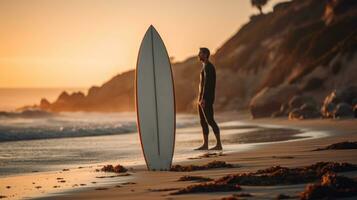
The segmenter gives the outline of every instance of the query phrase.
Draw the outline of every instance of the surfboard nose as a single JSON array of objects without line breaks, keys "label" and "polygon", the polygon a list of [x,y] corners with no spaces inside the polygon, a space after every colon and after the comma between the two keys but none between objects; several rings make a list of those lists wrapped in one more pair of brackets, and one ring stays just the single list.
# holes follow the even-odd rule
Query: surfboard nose
[{"label": "surfboard nose", "polygon": [[153,25],[150,25],[148,29],[147,28],[147,32],[150,31],[156,32],[158,34],[157,30],[156,29]]}]

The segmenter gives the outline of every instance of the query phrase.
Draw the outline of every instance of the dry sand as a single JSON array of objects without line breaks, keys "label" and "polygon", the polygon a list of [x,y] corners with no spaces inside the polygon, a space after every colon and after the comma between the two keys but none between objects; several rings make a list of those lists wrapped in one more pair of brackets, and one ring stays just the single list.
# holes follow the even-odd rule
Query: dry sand
[{"label": "dry sand", "polygon": [[[357,164],[357,150],[341,150],[311,151],[314,149],[326,146],[335,143],[345,141],[357,141],[357,121],[353,119],[339,120],[322,119],[314,120],[294,121],[283,119],[271,119],[249,120],[247,114],[233,113],[226,113],[219,116],[220,121],[229,120],[241,120],[249,123],[260,124],[282,125],[286,127],[308,129],[314,131],[323,131],[330,134],[326,137],[314,139],[263,144],[254,149],[244,152],[227,154],[219,157],[196,159],[173,164],[204,164],[214,160],[224,161],[240,166],[237,168],[219,169],[189,172],[150,172],[146,170],[145,166],[138,166],[133,169],[129,170],[130,176],[125,177],[103,178],[94,178],[102,173],[94,172],[94,170],[100,166],[92,166],[91,168],[73,169],[69,171],[46,173],[36,173],[20,176],[8,177],[7,180],[1,179],[0,186],[1,190],[0,194],[12,198],[37,195],[42,193],[47,193],[40,199],[200,199],[219,199],[243,192],[252,194],[254,197],[246,197],[243,199],[275,199],[278,194],[285,194],[293,196],[297,196],[304,188],[306,184],[274,186],[242,186],[242,191],[238,192],[204,193],[185,195],[170,195],[170,189],[180,188],[189,185],[194,184],[194,182],[181,182],[177,181],[182,175],[194,175],[212,178],[217,178],[228,174],[240,172],[252,172],[256,170],[278,165],[290,167],[296,167],[308,165],[321,161],[347,162]],[[81,189],[64,191],[54,196],[48,193],[56,192],[55,184],[72,190],[74,184],[78,184],[75,188],[83,188]],[[350,172],[344,174],[350,177],[357,177],[357,172]],[[69,182],[60,184],[57,177],[62,177]],[[80,183],[85,183],[87,186],[80,186]],[[43,188],[36,189],[39,184]],[[32,182],[37,182],[33,186]],[[129,185],[124,183],[129,181]],[[12,187],[7,189],[7,185]],[[165,191],[156,191],[161,189]]]}]

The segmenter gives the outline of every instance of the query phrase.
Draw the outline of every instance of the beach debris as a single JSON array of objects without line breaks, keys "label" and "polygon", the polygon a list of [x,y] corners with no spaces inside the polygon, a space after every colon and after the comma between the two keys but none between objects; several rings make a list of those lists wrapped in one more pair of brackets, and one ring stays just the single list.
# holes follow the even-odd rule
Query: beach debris
[{"label": "beach debris", "polygon": [[7,189],[10,189],[12,187],[10,186],[6,186]]},{"label": "beach debris", "polygon": [[80,186],[86,186],[88,184],[80,184]]},{"label": "beach debris", "polygon": [[34,188],[38,189],[42,188],[42,186],[37,186]]},{"label": "beach debris", "polygon": [[67,181],[63,180],[59,180],[58,182],[61,183],[65,183]]},{"label": "beach debris", "polygon": [[94,184],[98,183],[94,181],[90,183]]},{"label": "beach debris", "polygon": [[63,180],[65,178],[59,177],[55,178],[58,180]]},{"label": "beach debris", "polygon": [[206,177],[199,176],[195,176],[185,175],[186,176],[182,176],[177,180],[180,181],[192,181],[203,182],[212,181],[213,179]]},{"label": "beach debris", "polygon": [[224,156],[226,155],[222,153],[224,152],[214,153],[209,153],[209,152],[202,155],[195,157],[187,158],[192,160],[197,159],[209,158],[216,157]]},{"label": "beach debris", "polygon": [[108,172],[121,173],[129,171],[123,166],[119,164],[115,166],[111,165],[106,165],[101,168],[101,171]]},{"label": "beach debris", "polygon": [[181,188],[164,188],[160,189],[148,189],[148,191],[153,192],[162,192],[171,191],[178,190]]},{"label": "beach debris", "polygon": [[223,192],[236,191],[240,191],[241,189],[241,187],[237,184],[228,184],[213,182],[209,182],[205,183],[198,184],[192,185],[190,185],[175,192],[169,194],[173,195],[177,195],[193,193],[197,193],[216,192]]},{"label": "beach debris", "polygon": [[0,195],[0,199],[2,198],[6,198],[8,197],[4,195]]},{"label": "beach debris", "polygon": [[353,142],[345,141],[344,142],[336,143],[330,145],[322,148],[318,148],[312,151],[330,150],[336,150],[353,149],[357,149],[357,142]]},{"label": "beach debris", "polygon": [[352,171],[357,170],[357,166],[349,163],[325,162],[318,162],[318,163],[304,167],[292,168],[283,167],[279,166],[275,166],[253,172],[247,173],[230,174],[206,183],[191,185],[181,189],[178,191],[171,194],[182,194],[202,192],[235,191],[240,185],[259,186],[267,186],[287,184],[298,184],[311,182],[320,179],[324,174],[334,172],[334,173]]},{"label": "beach debris", "polygon": [[115,185],[116,189],[117,188],[123,187],[120,185]]},{"label": "beach debris", "polygon": [[62,171],[70,171],[70,169],[62,169]]},{"label": "beach debris", "polygon": [[95,190],[108,190],[108,188],[104,187],[97,187],[99,188],[95,188]]},{"label": "beach debris", "polygon": [[338,176],[334,173],[327,173],[321,178],[320,183],[312,184],[307,185],[304,191],[300,194],[300,198],[303,200],[318,199],[332,199],[344,197],[348,197],[357,196],[357,180],[342,176]]},{"label": "beach debris", "polygon": [[55,186],[52,187],[54,188],[60,188],[60,186],[59,185],[55,185]]},{"label": "beach debris", "polygon": [[304,167],[294,168],[290,168],[278,166],[275,166],[254,172],[250,173],[231,174],[215,180],[215,182],[219,182],[229,184],[251,185],[254,186],[263,186],[283,184],[297,184],[309,182],[317,180],[327,172],[341,172],[352,171],[357,170],[357,166],[349,163],[325,162],[318,162],[318,163]]},{"label": "beach debris", "polygon": [[205,165],[190,165],[186,166],[178,165],[173,165],[170,170],[171,171],[182,172],[186,172],[200,170],[204,170],[220,168],[233,168],[234,166],[223,161],[213,161],[211,162],[210,162]]}]

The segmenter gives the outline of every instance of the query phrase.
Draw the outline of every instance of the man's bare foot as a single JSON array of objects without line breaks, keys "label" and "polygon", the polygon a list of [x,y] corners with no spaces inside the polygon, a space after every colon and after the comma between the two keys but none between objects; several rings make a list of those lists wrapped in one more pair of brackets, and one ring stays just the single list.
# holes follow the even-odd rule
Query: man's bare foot
[{"label": "man's bare foot", "polygon": [[211,150],[222,150],[222,148],[223,150],[222,145],[216,145],[215,147],[208,149]]},{"label": "man's bare foot", "polygon": [[208,150],[208,145],[203,145],[200,147],[193,150]]}]

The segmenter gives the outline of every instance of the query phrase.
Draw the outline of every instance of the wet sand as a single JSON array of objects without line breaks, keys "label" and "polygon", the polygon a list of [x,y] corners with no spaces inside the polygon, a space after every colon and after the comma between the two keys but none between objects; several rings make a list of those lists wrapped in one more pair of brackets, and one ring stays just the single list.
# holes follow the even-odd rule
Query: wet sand
[{"label": "wet sand", "polygon": [[[238,167],[184,172],[150,172],[142,165],[129,169],[130,176],[116,176],[104,178],[97,177],[111,175],[101,172],[94,172],[101,166],[91,166],[91,168],[71,169],[67,171],[43,173],[33,173],[28,175],[8,177],[7,180],[1,179],[0,186],[1,195],[14,198],[23,191],[29,192],[29,196],[36,196],[43,191],[44,196],[38,197],[40,199],[145,199],[219,199],[241,193],[250,193],[253,197],[244,197],[244,199],[275,199],[279,194],[283,194],[296,197],[299,193],[303,191],[306,184],[271,186],[241,186],[242,190],[235,192],[223,192],[175,195],[170,195],[173,191],[197,183],[193,181],[178,181],[183,175],[207,177],[213,179],[234,173],[245,172],[251,172],[277,165],[289,167],[299,167],[313,164],[320,161],[347,162],[357,165],[357,150],[338,150],[312,151],[315,149],[324,147],[334,143],[346,141],[357,141],[357,124],[355,120],[321,120],[290,121],[285,119],[272,119],[250,120],[246,113],[225,113],[220,115],[219,121],[232,120],[240,120],[252,124],[274,126],[307,130],[311,132],[328,133],[324,137],[275,142],[263,143],[247,151],[233,153],[224,151],[223,155],[203,156],[198,159],[190,159],[173,164],[187,165],[191,164],[200,165],[215,161],[224,161]],[[53,186],[69,188],[54,196]],[[349,172],[343,174],[350,177],[357,177],[357,172]],[[30,194],[28,184],[35,182]],[[62,178],[67,181],[63,184],[56,178]]]}]

